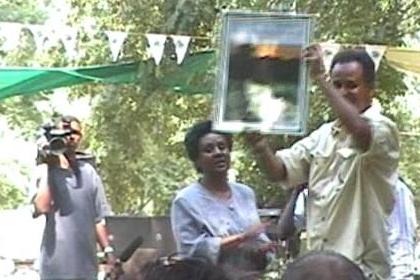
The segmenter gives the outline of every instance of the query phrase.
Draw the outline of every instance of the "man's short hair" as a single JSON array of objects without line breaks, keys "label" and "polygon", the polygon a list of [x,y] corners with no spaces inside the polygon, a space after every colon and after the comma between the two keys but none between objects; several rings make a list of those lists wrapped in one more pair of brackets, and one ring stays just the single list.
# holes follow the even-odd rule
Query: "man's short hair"
[{"label": "man's short hair", "polygon": [[206,120],[207,121],[202,121],[195,124],[190,128],[186,134],[184,141],[185,149],[186,147],[187,154],[191,161],[195,162],[198,158],[199,152],[199,142],[201,138],[207,134],[214,132],[215,133],[220,134],[225,136],[228,142],[228,147],[231,152],[232,148],[232,140],[230,135],[218,132],[212,130],[212,121]]},{"label": "man's short hair", "polygon": [[361,49],[346,49],[337,53],[334,57],[331,64],[330,73],[336,64],[348,63],[353,62],[358,62],[362,66],[363,72],[363,77],[365,82],[370,88],[374,88],[375,84],[375,64],[370,56],[365,50]]},{"label": "man's short hair", "polygon": [[331,251],[312,251],[300,257],[288,265],[284,274],[283,275],[282,280],[365,280],[366,278],[361,270],[357,265],[341,254]]},{"label": "man's short hair", "polygon": [[77,123],[80,125],[81,125],[81,121],[76,117],[71,115],[64,115],[59,118],[59,122],[66,123],[76,122]]}]

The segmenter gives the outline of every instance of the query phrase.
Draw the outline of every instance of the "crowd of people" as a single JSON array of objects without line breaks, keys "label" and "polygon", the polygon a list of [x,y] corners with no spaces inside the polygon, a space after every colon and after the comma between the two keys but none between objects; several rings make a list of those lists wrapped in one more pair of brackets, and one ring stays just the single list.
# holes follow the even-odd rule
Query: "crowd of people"
[{"label": "crowd of people", "polygon": [[[295,240],[300,240],[297,234],[304,228],[306,235],[300,255],[296,245],[289,253],[295,260],[288,265],[282,279],[376,279],[413,279],[411,263],[413,259],[415,220],[411,193],[398,177],[399,143],[396,125],[371,105],[375,87],[375,66],[369,55],[364,50],[343,50],[334,56],[328,76],[325,72],[320,45],[312,45],[304,50],[303,58],[307,61],[312,79],[324,94],[337,119],[323,125],[288,148],[273,151],[265,136],[255,133],[246,134],[246,139],[260,166],[270,178],[286,189],[294,189],[289,202],[285,207],[278,226],[280,238],[289,242],[291,249]],[[178,192],[171,205],[171,225],[177,248],[176,256],[155,258],[143,265],[132,278],[145,280],[166,279],[259,279],[267,266],[275,257],[277,244],[269,239],[265,232],[268,223],[261,222],[257,211],[256,196],[251,186],[227,180],[233,143],[231,135],[213,130],[212,121],[202,121],[192,126],[186,134],[184,143],[188,155],[199,175],[198,179]],[[58,127],[68,130],[66,151],[60,155],[47,154],[39,166],[39,173],[34,182],[38,189],[33,201],[35,207],[34,216],[46,215],[46,223],[41,250],[41,279],[95,279],[97,274],[96,243],[106,254],[108,262],[112,268],[116,262],[103,218],[110,213],[101,180],[94,166],[76,153],[82,136],[80,120],[65,116],[59,122]]]}]

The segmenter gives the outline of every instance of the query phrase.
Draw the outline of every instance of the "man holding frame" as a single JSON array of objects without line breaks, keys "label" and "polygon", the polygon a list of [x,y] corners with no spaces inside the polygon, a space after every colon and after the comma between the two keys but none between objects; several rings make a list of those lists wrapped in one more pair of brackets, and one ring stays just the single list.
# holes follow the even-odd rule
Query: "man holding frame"
[{"label": "man holding frame", "polygon": [[394,201],[393,190],[397,177],[397,170],[399,155],[399,144],[397,128],[394,123],[371,106],[375,81],[375,71],[374,62],[364,50],[345,50],[338,53],[333,59],[330,71],[331,80],[328,80],[322,59],[322,51],[319,45],[312,45],[304,50],[303,56],[310,66],[311,77],[319,86],[338,118],[332,122],[324,124],[308,136],[297,142],[290,148],[273,152],[263,136],[256,134],[248,134],[248,141],[270,177],[286,186],[293,187],[308,181],[309,196],[307,202],[307,247],[311,250],[332,250],[344,255],[360,266],[369,279],[388,279],[390,275],[389,252],[385,222],[392,210]]}]

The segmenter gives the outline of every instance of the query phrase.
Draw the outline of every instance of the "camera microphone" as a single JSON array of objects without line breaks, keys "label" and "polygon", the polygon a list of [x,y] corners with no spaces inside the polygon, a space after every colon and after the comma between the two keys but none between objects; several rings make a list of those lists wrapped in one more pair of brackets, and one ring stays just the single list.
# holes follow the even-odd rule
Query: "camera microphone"
[{"label": "camera microphone", "polygon": [[130,243],[121,253],[119,258],[121,262],[126,262],[133,254],[137,249],[139,247],[143,244],[143,238],[140,236],[138,236],[131,242]]}]

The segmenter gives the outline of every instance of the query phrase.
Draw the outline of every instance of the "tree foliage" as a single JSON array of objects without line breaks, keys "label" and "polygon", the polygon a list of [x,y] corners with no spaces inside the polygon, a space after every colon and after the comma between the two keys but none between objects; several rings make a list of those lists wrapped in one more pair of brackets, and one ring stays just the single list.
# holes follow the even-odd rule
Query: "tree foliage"
[{"label": "tree foliage", "polygon": [[[123,60],[145,60],[145,69],[138,74],[138,80],[136,84],[107,86],[94,84],[72,87],[73,97],[90,96],[95,100],[93,119],[87,124],[87,146],[95,152],[113,209],[118,213],[143,213],[164,214],[168,212],[170,202],[175,192],[197,176],[192,165],[185,157],[183,139],[186,129],[197,120],[209,118],[211,111],[212,97],[210,92],[194,96],[188,96],[174,90],[163,90],[166,76],[177,71],[172,41],[167,40],[163,62],[158,67],[147,57],[144,33],[179,34],[193,36],[190,53],[216,48],[220,14],[223,9],[242,9],[262,11],[284,8],[293,1],[267,0],[176,0],[172,1],[154,0],[124,0],[118,1],[96,0],[71,0],[73,9],[68,24],[81,27],[86,19],[94,19],[98,30],[117,30],[126,31],[130,34],[124,45]],[[333,40],[342,43],[369,43],[401,46],[403,36],[419,29],[420,5],[418,1],[368,0],[297,0],[296,5],[298,11],[316,15],[315,41]],[[61,45],[44,55],[34,54],[33,42],[25,37],[23,47],[5,57],[11,64],[29,65],[35,61],[40,65],[50,66],[85,65],[112,63],[104,34],[100,32],[92,35],[81,28],[79,47],[84,51],[77,61],[66,61]],[[419,132],[419,122],[412,117],[397,97],[406,95],[407,87],[403,81],[404,75],[396,71],[383,61],[379,70],[377,96],[384,108],[384,112],[398,123],[402,131]],[[235,136],[234,157],[234,168],[239,172],[238,179],[255,187],[261,206],[280,205],[284,196],[278,185],[269,182],[261,172],[240,136]],[[16,125],[32,129],[44,117],[37,112],[33,102],[48,98],[45,94],[28,98],[16,98],[0,103],[0,112],[7,116]],[[418,136],[402,137],[401,171],[414,186],[418,185],[420,154],[418,147]],[[317,89],[313,87],[310,98],[309,132],[321,123],[334,118],[324,97]],[[198,87],[214,83],[214,68],[209,67],[190,74],[189,83]],[[288,147],[297,137],[271,136],[269,140],[274,148]]]},{"label": "tree foliage", "polygon": [[[183,150],[182,139],[185,129],[196,120],[207,118],[210,112],[211,96],[187,97],[170,92],[163,92],[159,87],[159,82],[165,79],[165,72],[176,67],[171,55],[171,44],[167,42],[165,58],[159,67],[151,65],[148,72],[137,85],[122,87],[109,87],[96,108],[95,123],[93,127],[97,134],[94,138],[100,143],[102,169],[106,180],[110,187],[109,193],[114,205],[118,211],[138,212],[145,209],[148,202],[152,202],[154,213],[167,213],[169,202],[175,191],[195,176],[191,165],[185,159]],[[132,1],[126,0],[117,5],[109,4],[108,9],[112,15],[102,19],[103,26],[116,28],[129,27],[129,31],[138,35],[151,32],[171,34],[186,34],[199,38],[208,38],[208,40],[195,40],[192,44],[192,52],[215,47],[219,14],[222,9],[240,9],[263,10],[280,7],[283,1],[190,1],[186,0],[172,1]],[[334,40],[343,43],[370,43],[400,45],[404,34],[412,32],[416,26],[413,17],[418,17],[419,5],[414,1],[406,1],[398,6],[394,1],[317,1],[296,1],[299,11],[317,14],[316,40]],[[282,193],[277,185],[267,181],[243,143],[241,137],[236,137],[234,156],[234,166],[239,172],[239,179],[253,186],[257,192],[262,205],[275,205],[282,200]],[[384,106],[385,113],[399,122],[408,119],[409,115],[401,116],[391,110],[395,97],[404,95],[406,87],[402,80],[403,75],[390,67],[384,61],[379,72],[378,98]],[[333,118],[325,99],[315,88],[311,94],[311,102],[310,131],[322,122]],[[127,43],[124,52],[127,57],[140,59],[145,57],[145,42],[136,38]],[[297,139],[292,137],[274,136],[270,139],[274,147],[286,147]],[[210,68],[205,77],[214,80],[214,72]],[[79,4],[85,1],[74,1]],[[403,143],[408,146],[414,143]]]},{"label": "tree foliage", "polygon": [[25,200],[25,196],[23,192],[3,177],[0,177],[0,209],[13,209],[17,207],[22,204]]}]

